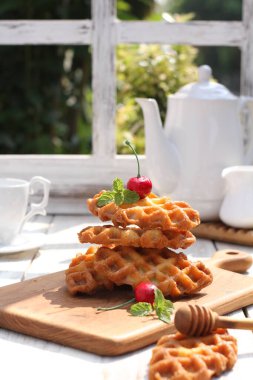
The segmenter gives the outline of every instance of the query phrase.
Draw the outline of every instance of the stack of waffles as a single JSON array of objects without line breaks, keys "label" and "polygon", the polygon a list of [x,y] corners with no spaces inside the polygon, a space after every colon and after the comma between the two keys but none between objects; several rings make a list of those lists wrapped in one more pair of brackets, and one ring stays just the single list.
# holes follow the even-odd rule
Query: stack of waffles
[{"label": "stack of waffles", "polygon": [[201,262],[191,263],[183,253],[175,253],[170,249],[185,249],[195,242],[195,237],[190,231],[200,223],[198,211],[194,210],[185,202],[173,202],[167,197],[158,197],[152,193],[135,203],[118,205],[114,201],[98,208],[97,202],[103,191],[87,201],[90,212],[104,222],[110,221],[114,225],[93,226],[83,229],[78,235],[81,243],[87,243],[98,244],[90,247],[86,253],[78,255],[73,259],[66,273],[66,283],[71,294],[82,293],[91,293],[102,287],[112,290],[114,286],[129,285],[135,288],[140,282],[149,281],[153,283],[162,291],[165,296],[177,297],[198,292],[212,282],[212,275],[209,269]]}]

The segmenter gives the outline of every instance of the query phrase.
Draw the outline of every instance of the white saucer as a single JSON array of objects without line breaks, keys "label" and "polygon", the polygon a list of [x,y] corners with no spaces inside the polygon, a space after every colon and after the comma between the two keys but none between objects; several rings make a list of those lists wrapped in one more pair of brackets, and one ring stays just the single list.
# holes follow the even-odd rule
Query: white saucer
[{"label": "white saucer", "polygon": [[9,254],[26,251],[32,250],[38,248],[39,248],[44,244],[46,235],[42,233],[24,232],[19,235],[8,245],[1,245],[0,243],[0,254]]}]

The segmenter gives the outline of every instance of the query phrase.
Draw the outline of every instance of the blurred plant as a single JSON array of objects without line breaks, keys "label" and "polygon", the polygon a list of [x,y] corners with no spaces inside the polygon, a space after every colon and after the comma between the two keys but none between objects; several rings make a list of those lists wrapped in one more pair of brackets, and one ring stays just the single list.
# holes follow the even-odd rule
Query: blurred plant
[{"label": "blurred plant", "polygon": [[[163,10],[174,14],[191,13],[193,19],[200,20],[241,20],[242,16],[242,0],[232,0],[226,1],[214,0],[210,1],[196,0],[168,0],[164,1]],[[231,90],[237,93],[240,91],[240,63],[241,59],[240,54],[240,49],[236,47],[223,47],[200,47],[196,62],[198,65],[207,64],[211,66],[217,80],[227,86]]]},{"label": "blurred plant", "polygon": [[[0,46],[0,55],[5,58],[0,60],[1,83],[0,104],[0,153],[39,153],[43,154],[60,153],[91,153],[91,133],[92,105],[90,47],[83,46]],[[145,140],[142,113],[134,98],[139,96],[156,98],[161,110],[162,118],[164,118],[166,106],[166,95],[174,92],[184,84],[194,79],[195,69],[193,62],[197,51],[191,47],[177,46],[171,47],[167,46],[141,45],[139,46],[119,46],[117,50],[118,97],[117,118],[117,148],[119,153],[129,153],[121,143],[126,139],[133,140],[139,153],[143,153]],[[69,0],[38,0],[34,2],[30,0],[3,0],[0,4],[0,19],[83,19],[91,17],[90,0],[77,0],[73,3]],[[154,0],[117,0],[118,17],[125,20],[157,17]]]},{"label": "blurred plant", "polygon": [[[0,55],[5,58],[0,60],[1,83],[0,104],[0,153],[45,153],[91,153],[91,126],[92,110],[91,67],[90,48],[86,46],[0,46]],[[193,63],[196,53],[195,49],[183,46],[165,47],[140,45],[142,46],[120,46],[117,51],[118,92],[117,132],[118,152],[129,153],[121,144],[126,138],[134,140],[138,153],[144,153],[144,136],[142,112],[133,99],[138,96],[157,98],[163,118],[165,114],[166,96],[194,78],[194,67]],[[77,0],[73,3],[69,0],[38,0],[34,2],[30,0],[3,0],[0,5],[0,19],[83,19],[91,17],[90,0]],[[126,20],[159,17],[155,10],[155,0],[117,0],[118,18]]]},{"label": "blurred plant", "polygon": [[[1,75],[0,82],[2,90],[0,94],[0,153],[45,153],[89,153],[91,148],[91,121],[90,116],[91,112],[89,99],[91,78],[90,71],[91,62],[89,48],[84,46],[0,46],[0,69]],[[3,0],[0,4],[0,19],[39,19],[90,18],[90,0],[76,0],[73,5],[69,0],[38,0],[34,2],[30,0]]]},{"label": "blurred plant", "polygon": [[155,0],[118,0],[116,1],[117,9],[117,16],[119,19],[126,20],[143,19],[149,17],[153,12],[155,8],[156,3]]},{"label": "blurred plant", "polygon": [[242,13],[242,0],[232,0],[226,1],[214,0],[210,1],[194,0],[167,0],[167,4],[163,6],[171,12],[188,13],[193,12],[198,19],[207,20],[240,20]]},{"label": "blurred plant", "polygon": [[[0,153],[5,154],[22,153],[26,154],[39,153],[43,154],[62,153],[91,153],[91,125],[92,105],[90,48],[86,46],[0,46],[0,70],[1,74],[0,81],[1,88],[0,97]],[[89,19],[91,15],[91,0],[35,0],[1,0],[0,5],[0,19]],[[127,19],[134,19],[143,18],[153,10],[154,0],[117,0],[118,18]]]},{"label": "blurred plant", "polygon": [[116,119],[117,125],[117,145],[118,153],[124,154],[129,152],[122,143],[126,138],[135,144],[138,153],[144,153],[144,139],[145,141],[143,122],[143,116],[140,107],[135,101],[135,97],[151,97],[157,100],[160,110],[162,120],[164,120],[167,106],[167,95],[174,93],[182,86],[192,81],[196,80],[196,67],[193,62],[196,57],[197,51],[194,47],[180,45],[178,46],[141,45],[135,46],[119,46],[117,52],[118,98],[117,115]]}]

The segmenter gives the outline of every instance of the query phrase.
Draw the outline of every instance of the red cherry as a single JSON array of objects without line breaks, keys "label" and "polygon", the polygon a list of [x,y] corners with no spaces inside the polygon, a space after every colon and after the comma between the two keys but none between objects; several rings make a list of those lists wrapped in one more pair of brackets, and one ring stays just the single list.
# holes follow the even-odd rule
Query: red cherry
[{"label": "red cherry", "polygon": [[129,179],[127,183],[127,187],[129,190],[137,192],[139,194],[140,198],[145,198],[151,192],[152,188],[152,183],[150,179],[148,177],[144,176],[139,176],[141,177],[133,177]]},{"label": "red cherry", "polygon": [[128,140],[126,140],[125,143],[132,150],[135,155],[137,161],[138,169],[137,177],[133,177],[128,180],[127,187],[129,190],[137,192],[139,194],[140,198],[144,198],[151,192],[152,188],[152,183],[150,179],[148,177],[140,175],[140,166],[138,157],[136,152]]},{"label": "red cherry", "polygon": [[152,304],[154,303],[155,295],[155,289],[157,289],[157,288],[153,283],[149,282],[142,282],[138,284],[134,290],[135,298],[137,302],[146,302]]}]

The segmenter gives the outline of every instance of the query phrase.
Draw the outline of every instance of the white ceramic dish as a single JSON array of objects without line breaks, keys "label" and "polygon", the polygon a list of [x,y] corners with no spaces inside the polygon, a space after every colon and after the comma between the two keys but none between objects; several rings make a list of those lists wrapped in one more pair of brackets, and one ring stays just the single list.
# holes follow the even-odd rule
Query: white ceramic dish
[{"label": "white ceramic dish", "polygon": [[34,249],[39,248],[44,244],[46,235],[42,233],[24,232],[17,236],[13,241],[13,242],[8,245],[0,245],[0,255],[18,253],[18,252],[29,251]]}]

